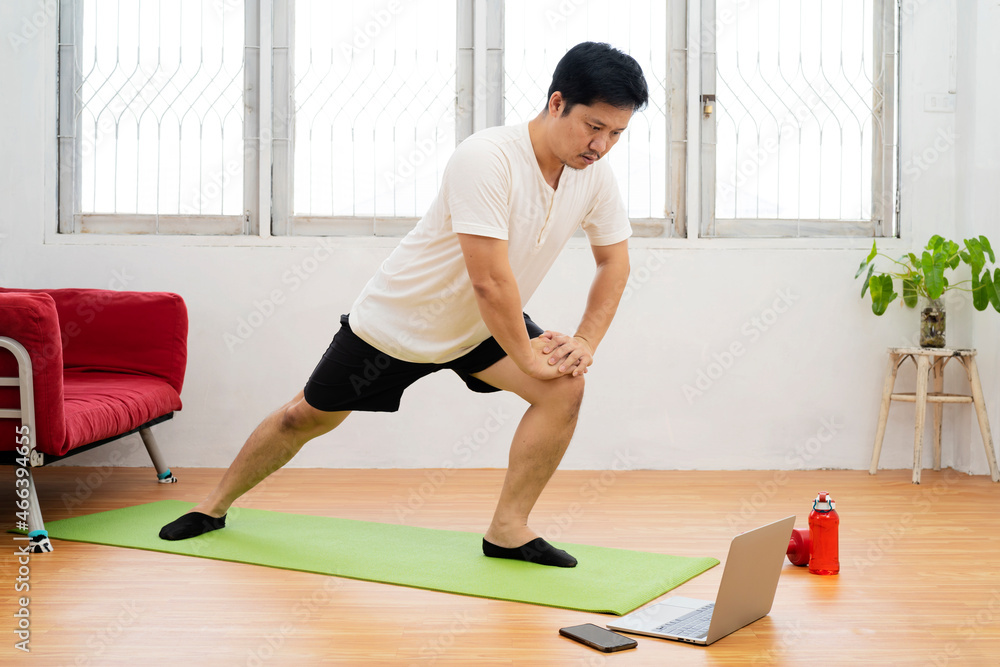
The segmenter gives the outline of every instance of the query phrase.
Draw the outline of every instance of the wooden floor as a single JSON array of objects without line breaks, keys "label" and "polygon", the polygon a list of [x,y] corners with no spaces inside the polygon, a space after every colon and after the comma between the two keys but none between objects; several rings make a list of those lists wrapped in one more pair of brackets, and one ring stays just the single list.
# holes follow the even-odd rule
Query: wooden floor
[{"label": "wooden floor", "polygon": [[[532,526],[554,540],[725,559],[730,538],[739,532],[793,513],[804,528],[814,494],[824,489],[834,496],[841,519],[841,575],[821,578],[786,562],[771,615],[705,648],[640,637],[638,649],[610,655],[599,653],[558,635],[558,628],[588,622],[605,625],[607,616],[159,553],[54,540],[55,552],[30,557],[30,593],[13,593],[17,570],[12,535],[2,550],[0,663],[10,664],[10,656],[38,665],[623,665],[997,665],[1000,656],[1000,485],[952,471],[924,471],[922,485],[911,485],[907,469],[870,476],[865,471],[752,472],[558,471],[536,508]],[[489,520],[503,474],[496,470],[319,470],[285,469],[243,499],[242,506],[440,528],[481,531]],[[167,498],[197,501],[214,484],[220,470],[176,470],[178,485],[157,485],[151,469],[46,468],[35,472],[47,521]],[[14,650],[12,609],[21,595],[30,597],[31,656]],[[721,565],[676,589],[673,594],[713,599],[722,573]],[[14,521],[13,470],[0,468],[0,507],[7,507],[5,528]]]}]

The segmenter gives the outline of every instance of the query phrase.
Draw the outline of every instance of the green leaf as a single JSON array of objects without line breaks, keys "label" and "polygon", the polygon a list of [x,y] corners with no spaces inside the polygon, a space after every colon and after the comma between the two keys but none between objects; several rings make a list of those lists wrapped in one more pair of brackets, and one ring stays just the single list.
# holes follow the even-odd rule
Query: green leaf
[{"label": "green leaf", "polygon": [[906,305],[911,308],[917,306],[918,296],[916,283],[912,280],[904,277],[903,282],[903,300]]},{"label": "green leaf", "polygon": [[[979,311],[984,311],[989,302],[989,298],[986,289],[985,283],[981,280],[978,272],[973,270],[972,277],[972,292],[974,308]],[[984,277],[989,280],[989,271],[986,269]]]},{"label": "green leaf", "polygon": [[870,265],[869,268],[868,273],[864,281],[864,282],[861,294],[861,298],[864,298],[865,294],[869,287],[871,277],[874,270],[874,265]]},{"label": "green leaf", "polygon": [[880,316],[885,312],[884,306],[880,309],[880,307],[882,286],[880,276],[870,281],[870,289],[872,301],[872,310],[875,315]]},{"label": "green leaf", "polygon": [[975,239],[968,239],[964,241],[969,251],[969,258],[967,261],[971,267],[974,274],[981,271],[985,264],[984,249],[979,240]]},{"label": "green leaf", "polygon": [[939,249],[943,241],[944,243],[944,238],[938,235],[933,235],[929,240],[927,246],[926,245],[927,250],[935,251]]},{"label": "green leaf", "polygon": [[870,266],[866,260],[863,260],[860,265],[855,275],[855,279],[859,277],[863,273],[866,268]]},{"label": "green leaf", "polygon": [[1000,312],[1000,268],[997,268],[992,280],[988,270],[983,273],[983,282],[985,286],[985,290],[989,298],[989,301],[998,312]]},{"label": "green leaf", "polygon": [[914,268],[920,268],[921,263],[918,257],[913,253],[908,253],[908,257],[911,264]]},{"label": "green leaf", "polygon": [[990,244],[989,240],[984,236],[980,234],[979,239],[983,248],[987,253],[990,259],[991,263],[995,262],[995,256]]},{"label": "green leaf", "polygon": [[865,262],[866,264],[871,262],[875,258],[877,254],[877,250],[876,241],[873,241],[873,245],[870,253],[867,258]]},{"label": "green leaf", "polygon": [[872,307],[873,313],[879,316],[885,313],[888,306],[898,295],[893,291],[892,280],[890,276],[883,274],[874,278],[870,284],[873,302]]},{"label": "green leaf", "polygon": [[928,298],[933,299],[938,299],[944,291],[943,274],[945,267],[945,257],[940,254],[932,255],[925,251],[922,256],[922,261],[921,265],[923,270],[925,285]]},{"label": "green leaf", "polygon": [[894,301],[899,296],[893,289],[893,285],[891,277],[887,275],[882,275],[882,295],[885,305],[884,311],[892,301]]}]

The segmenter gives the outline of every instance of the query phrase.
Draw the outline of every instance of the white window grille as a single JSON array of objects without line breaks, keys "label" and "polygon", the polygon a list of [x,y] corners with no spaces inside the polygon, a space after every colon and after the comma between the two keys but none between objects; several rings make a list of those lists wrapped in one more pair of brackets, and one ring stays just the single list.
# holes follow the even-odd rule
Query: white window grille
[{"label": "white window grille", "polygon": [[895,236],[896,191],[894,181],[896,154],[895,148],[896,4],[890,0],[825,0],[819,3],[796,0],[704,0],[702,23],[715,29],[702,34],[707,65],[702,74],[703,142],[702,183],[702,236]]},{"label": "white window grille", "polygon": [[256,222],[258,166],[256,144],[244,138],[257,136],[258,16],[257,1],[181,0],[60,0],[59,232],[223,234],[253,233]]},{"label": "white window grille", "polygon": [[[441,174],[457,142],[485,127],[528,120],[543,108],[554,64],[575,42],[603,39],[632,54],[643,65],[652,93],[649,109],[633,118],[627,137],[611,154],[638,233],[648,235],[683,235],[683,191],[684,75],[683,45],[684,3],[635,2],[623,13],[608,0],[583,3],[549,3],[550,8],[520,0],[458,0],[454,3],[367,0],[351,3],[348,13],[320,0],[275,0],[274,206],[273,229],[275,234],[400,234],[412,226],[437,194]],[[674,87],[669,97],[666,83],[673,78]],[[281,66],[283,52],[289,53],[286,66]]]},{"label": "white window grille", "polygon": [[273,230],[275,234],[397,235],[413,226],[437,194],[441,174],[456,144],[456,12],[454,3],[409,2],[402,0],[356,0],[350,3],[332,3],[327,0],[275,0],[274,171]]},{"label": "white window grille", "polygon": [[[527,121],[541,110],[554,65],[570,46],[584,40],[606,41],[634,55],[645,71],[652,99],[610,156],[639,235],[685,237],[686,75],[700,65],[703,97],[712,110],[702,118],[702,236],[894,235],[896,231],[895,135],[896,7],[893,1],[703,0],[701,44],[688,56],[686,3],[528,0],[359,0],[349,3],[294,0],[60,0],[59,232],[234,234],[259,232],[260,174],[262,87],[272,115],[265,132],[271,159],[271,201],[263,223],[275,234],[403,234],[436,197],[443,169],[457,142],[485,126]],[[273,47],[261,72],[260,52],[262,16]]]}]

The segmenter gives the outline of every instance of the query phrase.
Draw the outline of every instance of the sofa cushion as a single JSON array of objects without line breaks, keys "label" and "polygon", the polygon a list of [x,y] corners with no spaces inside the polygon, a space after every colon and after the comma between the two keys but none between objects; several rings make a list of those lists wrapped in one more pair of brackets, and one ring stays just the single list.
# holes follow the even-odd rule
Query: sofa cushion
[{"label": "sofa cushion", "polygon": [[49,295],[55,303],[63,345],[63,365],[68,369],[107,371],[147,375],[167,380],[177,392],[181,393],[186,366],[188,319],[185,303],[179,295],[167,292],[140,292],[76,288],[27,290],[0,288],[0,293],[43,293]]},{"label": "sofa cushion", "polygon": [[181,408],[181,400],[174,388],[164,380],[145,376],[74,370],[67,370],[64,375],[65,416],[66,420],[66,439],[60,451],[50,452],[56,455],[61,455],[77,447],[130,431],[155,418]]},{"label": "sofa cushion", "polygon": [[188,317],[183,299],[176,294],[161,292],[137,292],[70,288],[47,291],[55,302],[65,342],[63,352],[65,368],[143,374],[164,379],[180,394],[186,368]]},{"label": "sofa cushion", "polygon": [[[3,291],[0,295],[0,336],[12,338],[27,349],[32,363],[34,391],[36,433],[33,438],[36,446],[41,452],[52,453],[50,446],[59,447],[65,442],[64,396],[62,387],[63,359],[57,313],[54,301],[48,294],[37,292],[13,292]],[[2,419],[0,423],[0,451],[15,450],[15,429],[21,425],[14,419]],[[18,365],[14,356],[5,349],[0,349],[0,377],[18,377]],[[15,387],[0,387],[0,408],[20,408],[19,388]]]}]

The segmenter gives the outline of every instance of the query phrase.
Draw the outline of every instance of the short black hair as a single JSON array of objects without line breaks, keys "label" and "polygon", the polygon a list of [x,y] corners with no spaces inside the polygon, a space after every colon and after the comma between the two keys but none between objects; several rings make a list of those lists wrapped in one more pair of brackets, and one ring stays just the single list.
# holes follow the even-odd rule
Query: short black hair
[{"label": "short black hair", "polygon": [[634,111],[639,111],[647,105],[649,96],[647,84],[640,66],[631,56],[605,43],[583,42],[571,48],[562,58],[556,66],[548,93],[547,102],[555,91],[559,91],[566,103],[564,114],[577,104],[591,105],[596,102],[603,102],[618,108],[630,108]]}]

